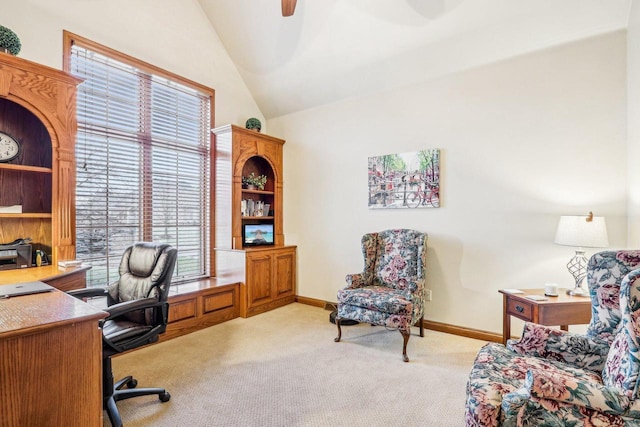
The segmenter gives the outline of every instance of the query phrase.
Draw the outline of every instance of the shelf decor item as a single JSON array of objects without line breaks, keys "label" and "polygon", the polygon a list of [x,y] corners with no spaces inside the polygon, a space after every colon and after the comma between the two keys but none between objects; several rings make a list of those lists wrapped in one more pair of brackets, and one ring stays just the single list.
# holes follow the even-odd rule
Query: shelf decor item
[{"label": "shelf decor item", "polygon": [[243,234],[243,246],[274,245],[274,227],[272,223],[264,223],[260,224],[244,224],[242,232]]},{"label": "shelf decor item", "polygon": [[261,123],[259,119],[255,118],[250,118],[246,121],[245,125],[246,129],[253,130],[259,132],[261,131]]},{"label": "shelf decor item", "polygon": [[246,185],[248,189],[254,189],[256,188],[260,190],[264,190],[264,187],[267,181],[267,177],[264,175],[256,175],[253,171],[248,177],[242,177],[242,182]]},{"label": "shelf decor item", "polygon": [[17,140],[10,135],[4,132],[0,131],[0,162],[8,162],[16,158],[20,153],[21,146],[18,140]]},{"label": "shelf decor item", "polygon": [[11,54],[15,56],[20,52],[21,48],[21,43],[19,37],[10,29],[0,25],[0,51],[6,52]]}]

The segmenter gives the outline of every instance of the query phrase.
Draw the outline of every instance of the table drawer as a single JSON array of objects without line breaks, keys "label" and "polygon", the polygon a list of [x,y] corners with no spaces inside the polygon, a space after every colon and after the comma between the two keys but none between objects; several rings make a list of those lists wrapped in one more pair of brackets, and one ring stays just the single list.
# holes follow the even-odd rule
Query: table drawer
[{"label": "table drawer", "polygon": [[515,300],[509,300],[507,304],[507,314],[512,315],[526,321],[530,321],[533,320],[533,304]]}]

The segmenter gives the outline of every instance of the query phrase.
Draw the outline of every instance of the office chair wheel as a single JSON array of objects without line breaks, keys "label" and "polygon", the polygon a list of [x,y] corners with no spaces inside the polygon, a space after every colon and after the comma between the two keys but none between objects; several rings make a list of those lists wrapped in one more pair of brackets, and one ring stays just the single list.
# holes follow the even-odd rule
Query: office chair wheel
[{"label": "office chair wheel", "polygon": [[159,394],[159,400],[162,402],[167,402],[170,400],[171,396],[168,392],[164,392],[164,393]]},{"label": "office chair wheel", "polygon": [[138,386],[138,381],[134,378],[133,378],[127,382],[126,385],[127,388],[132,389]]}]

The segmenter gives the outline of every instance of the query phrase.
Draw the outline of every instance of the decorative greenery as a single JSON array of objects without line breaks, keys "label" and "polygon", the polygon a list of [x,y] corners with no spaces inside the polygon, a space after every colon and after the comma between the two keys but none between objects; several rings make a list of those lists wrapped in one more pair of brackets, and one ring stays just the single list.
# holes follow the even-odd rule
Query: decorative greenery
[{"label": "decorative greenery", "polygon": [[0,25],[0,49],[5,49],[13,55],[17,55],[21,49],[21,44],[20,40],[16,34],[11,30],[5,27]]},{"label": "decorative greenery", "polygon": [[245,126],[247,129],[254,130],[258,132],[262,131],[261,130],[261,123],[259,119],[255,118],[249,118],[246,122]]},{"label": "decorative greenery", "polygon": [[267,181],[267,176],[263,175],[256,176],[254,172],[252,172],[249,176],[245,177],[242,178],[242,180],[243,184],[256,186],[259,190],[264,190],[264,187]]}]

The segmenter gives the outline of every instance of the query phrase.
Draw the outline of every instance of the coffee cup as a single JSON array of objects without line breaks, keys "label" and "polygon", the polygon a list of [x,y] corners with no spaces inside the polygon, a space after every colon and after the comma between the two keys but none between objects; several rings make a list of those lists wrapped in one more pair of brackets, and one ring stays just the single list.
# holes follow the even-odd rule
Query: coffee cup
[{"label": "coffee cup", "polygon": [[545,295],[550,296],[557,296],[558,294],[558,288],[557,284],[551,283],[546,283],[544,287],[544,291]]}]

